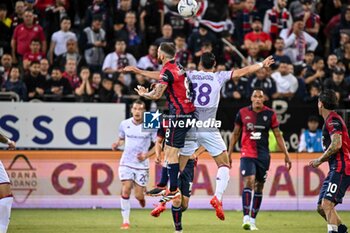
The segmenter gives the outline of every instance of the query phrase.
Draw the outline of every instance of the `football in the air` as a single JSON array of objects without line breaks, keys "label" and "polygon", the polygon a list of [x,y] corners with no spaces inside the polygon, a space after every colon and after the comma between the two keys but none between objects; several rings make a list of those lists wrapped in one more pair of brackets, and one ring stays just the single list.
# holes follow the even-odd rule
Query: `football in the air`
[{"label": "football in the air", "polygon": [[178,11],[180,15],[186,18],[192,17],[195,16],[198,10],[198,3],[194,0],[180,0],[180,2],[178,4]]}]

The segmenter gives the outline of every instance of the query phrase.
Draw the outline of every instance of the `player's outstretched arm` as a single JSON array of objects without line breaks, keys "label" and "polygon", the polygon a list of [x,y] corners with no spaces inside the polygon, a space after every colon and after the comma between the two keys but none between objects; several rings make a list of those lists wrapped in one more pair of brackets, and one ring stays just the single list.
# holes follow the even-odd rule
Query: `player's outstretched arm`
[{"label": "player's outstretched arm", "polygon": [[139,95],[147,99],[153,100],[157,100],[161,98],[163,94],[167,87],[167,85],[159,83],[158,82],[150,93],[148,90],[148,89],[142,86],[138,85],[138,87],[134,89]]},{"label": "player's outstretched arm", "polygon": [[1,132],[0,135],[0,142],[8,145],[8,149],[10,150],[14,150],[16,147],[16,143],[8,138],[4,135]]},{"label": "player's outstretched arm", "polygon": [[122,146],[124,144],[125,140],[120,138],[117,140],[115,140],[117,141],[113,143],[112,146],[111,145],[113,151],[119,150],[118,149],[118,147]]},{"label": "player's outstretched arm", "polygon": [[126,66],[123,70],[123,72],[131,72],[133,73],[142,75],[155,80],[160,80],[160,72],[158,71],[152,71],[142,70],[134,66]]},{"label": "player's outstretched arm", "polygon": [[324,162],[328,161],[329,157],[337,152],[341,149],[342,145],[342,135],[336,133],[331,136],[331,143],[327,150],[326,150],[320,158],[310,161],[309,165],[315,168],[316,168]]},{"label": "player's outstretched arm", "polygon": [[231,140],[230,140],[228,152],[230,165],[232,164],[232,155],[234,148],[234,147],[238,141],[241,134],[241,131],[242,129],[240,125],[235,124],[234,129],[231,135]]},{"label": "player's outstretched arm", "polygon": [[285,141],[283,137],[279,128],[277,127],[273,129],[273,132],[276,139],[278,145],[280,149],[281,149],[285,156],[285,165],[288,169],[289,171],[292,167],[292,163],[290,159],[289,153],[286,146]]},{"label": "player's outstretched arm", "polygon": [[252,65],[239,69],[233,71],[231,76],[232,80],[233,78],[245,76],[250,74],[254,73],[262,68],[267,68],[274,64],[274,60],[272,56],[269,56],[262,62]]}]

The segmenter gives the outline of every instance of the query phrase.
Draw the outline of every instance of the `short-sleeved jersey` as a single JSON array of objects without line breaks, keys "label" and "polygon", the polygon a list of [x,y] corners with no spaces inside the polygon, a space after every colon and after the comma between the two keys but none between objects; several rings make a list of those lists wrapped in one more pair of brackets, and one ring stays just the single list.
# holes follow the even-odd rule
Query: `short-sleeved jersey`
[{"label": "short-sleeved jersey", "polygon": [[258,112],[253,111],[252,106],[241,108],[236,117],[235,124],[242,128],[241,151],[241,157],[255,158],[259,160],[267,160],[270,158],[269,149],[269,144],[268,140],[269,136],[269,130],[280,126],[278,121],[276,113],[271,109],[265,106],[263,107],[262,111]]},{"label": "short-sleeved jersey", "polygon": [[336,153],[330,156],[328,161],[330,169],[343,174],[350,175],[350,142],[348,133],[346,125],[341,117],[335,112],[331,112],[325,121],[322,132],[322,139],[323,149],[326,151],[331,144],[331,136],[334,134],[338,134],[342,135],[342,146],[340,150]]},{"label": "short-sleeved jersey", "polygon": [[132,117],[121,122],[119,129],[119,138],[125,140],[124,151],[120,163],[121,166],[127,166],[132,168],[141,169],[149,169],[149,160],[147,159],[141,162],[136,157],[141,153],[146,153],[151,145],[151,142],[156,140],[156,132],[150,132],[142,131],[142,124],[135,125]]},{"label": "short-sleeved jersey", "polygon": [[160,83],[167,85],[167,89],[166,89],[165,93],[169,106],[169,114],[173,115],[186,114],[191,113],[195,111],[194,105],[191,100],[192,92],[190,83],[186,76],[185,72],[182,67],[173,60],[166,63],[163,67],[160,73]]}]

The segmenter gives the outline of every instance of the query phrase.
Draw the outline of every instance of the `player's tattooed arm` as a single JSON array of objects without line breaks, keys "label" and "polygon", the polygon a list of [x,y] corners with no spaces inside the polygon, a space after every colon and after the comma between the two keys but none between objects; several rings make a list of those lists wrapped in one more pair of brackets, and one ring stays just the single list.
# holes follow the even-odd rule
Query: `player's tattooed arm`
[{"label": "player's tattooed arm", "polygon": [[342,135],[336,133],[331,136],[331,143],[327,150],[325,151],[321,157],[310,162],[310,165],[315,168],[322,164],[324,162],[328,161],[329,157],[336,153],[341,149],[342,145]]},{"label": "player's tattooed arm", "polygon": [[161,98],[163,94],[167,87],[167,85],[159,83],[158,83],[151,92],[147,91],[149,90],[141,86],[138,86],[135,90],[139,95],[147,99],[153,100],[157,100]]},{"label": "player's tattooed arm", "polygon": [[160,71],[152,71],[142,70],[134,66],[126,66],[123,70],[123,72],[131,72],[137,74],[139,74],[152,79],[156,80],[160,80]]},{"label": "player's tattooed arm", "polygon": [[272,56],[268,56],[264,61],[253,65],[247,66],[241,69],[234,70],[232,73],[231,77],[233,80],[233,78],[245,76],[250,74],[254,73],[262,68],[267,68],[274,64],[274,60]]}]

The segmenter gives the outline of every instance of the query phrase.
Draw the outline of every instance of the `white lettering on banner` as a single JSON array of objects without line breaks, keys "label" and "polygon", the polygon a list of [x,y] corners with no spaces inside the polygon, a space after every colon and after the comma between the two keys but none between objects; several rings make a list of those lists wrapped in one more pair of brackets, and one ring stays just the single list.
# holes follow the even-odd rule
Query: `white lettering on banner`
[{"label": "white lettering on banner", "polygon": [[13,140],[17,142],[17,147],[22,148],[43,148],[72,149],[109,149],[112,141],[117,138],[119,125],[125,118],[125,104],[119,104],[70,103],[0,103],[0,129]]},{"label": "white lettering on banner", "polygon": [[288,109],[288,102],[283,100],[274,100],[272,103],[272,107],[275,111],[277,115],[278,119],[278,121],[281,123],[279,124],[284,124],[289,120],[287,119],[291,118],[291,114],[286,113]]}]

